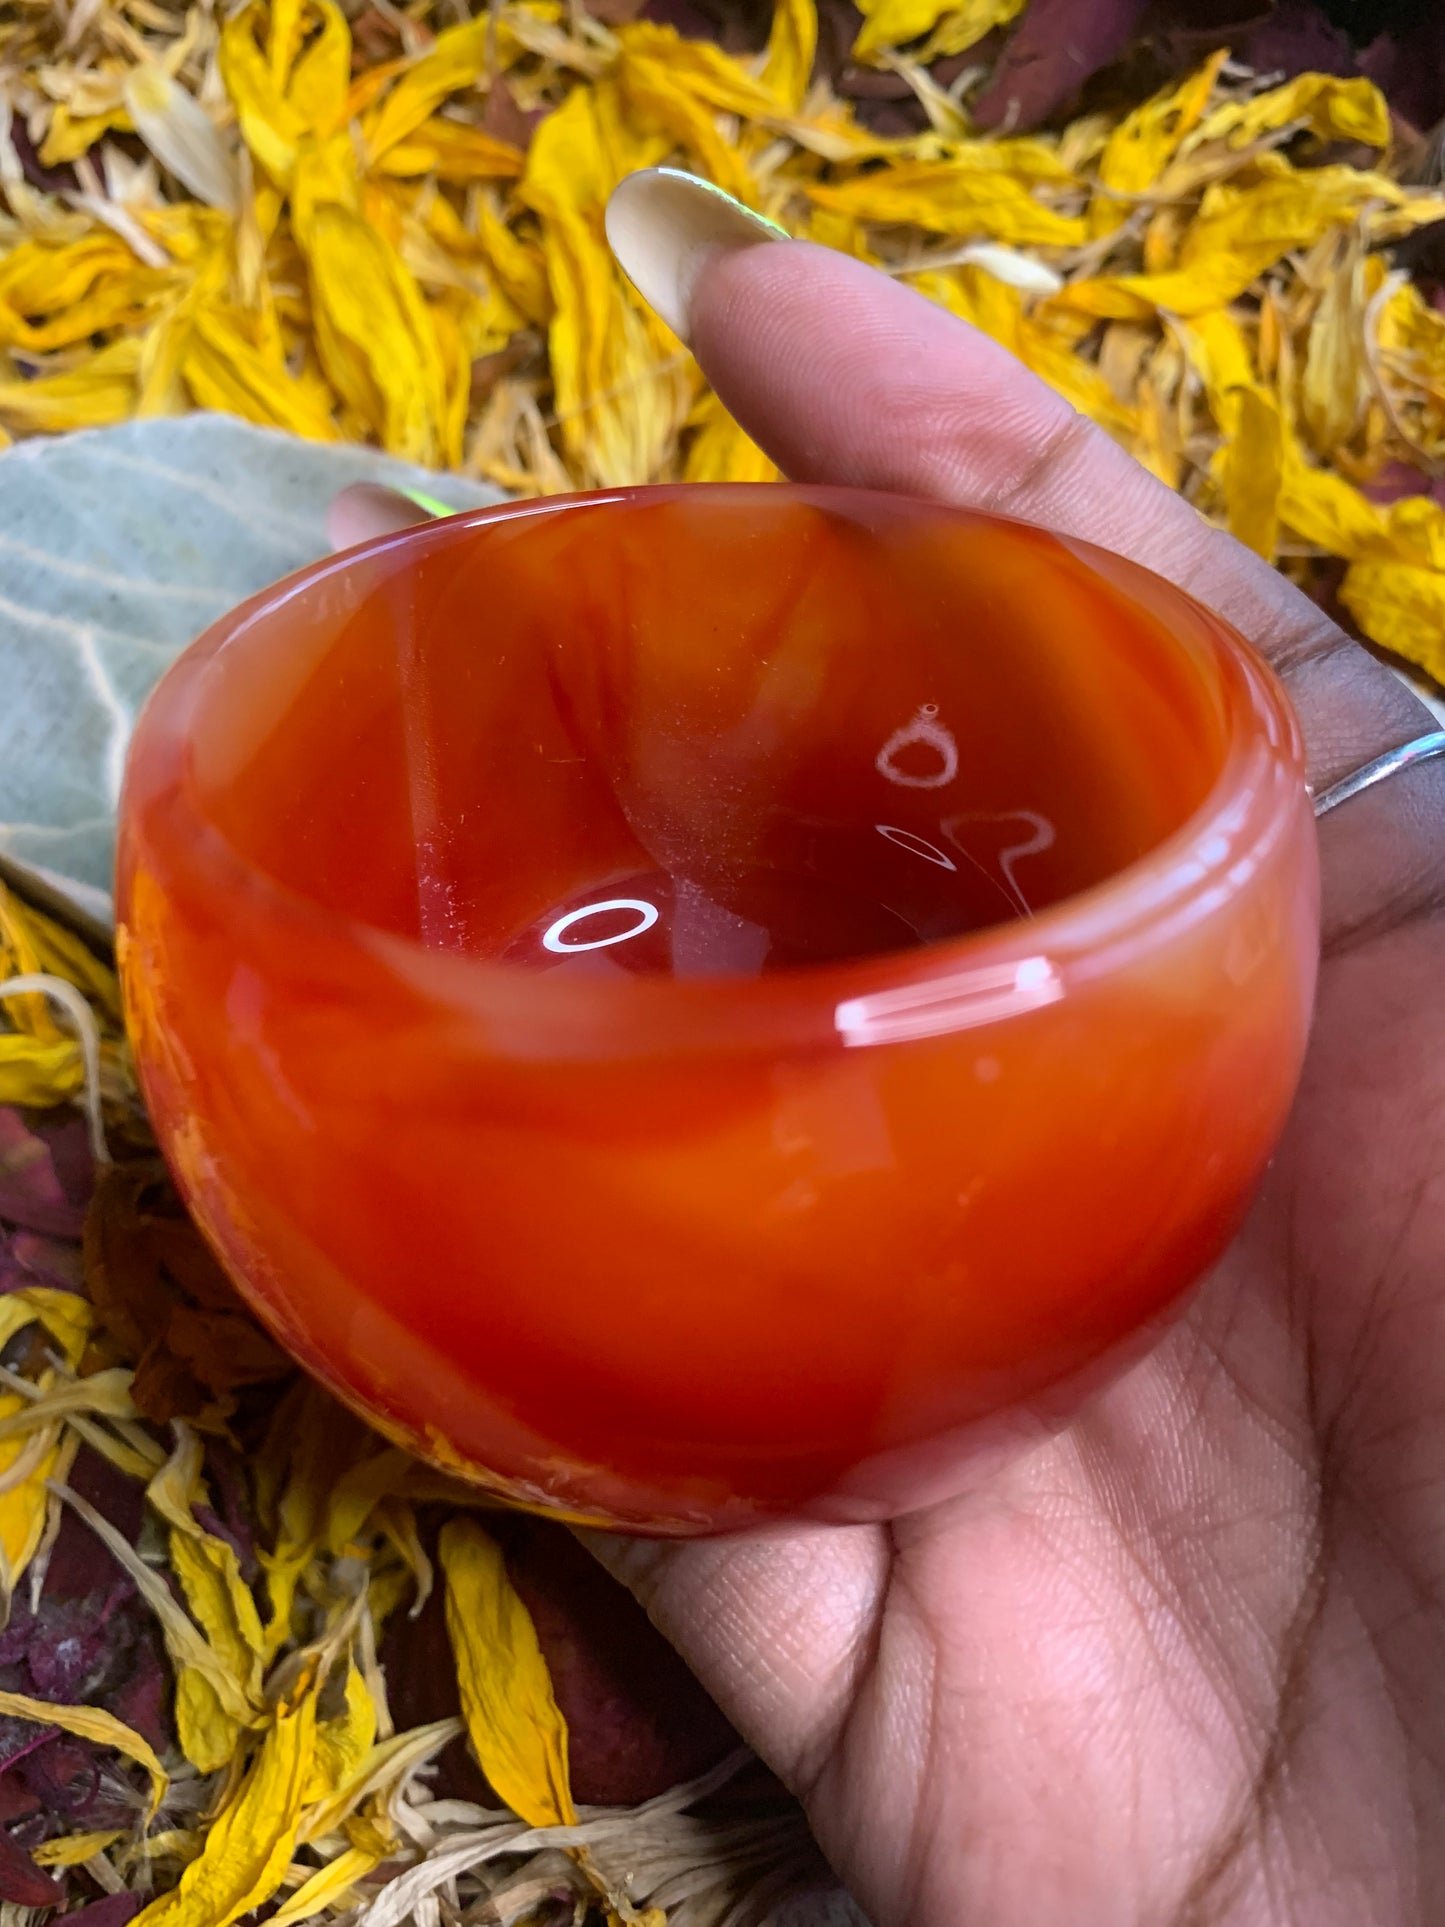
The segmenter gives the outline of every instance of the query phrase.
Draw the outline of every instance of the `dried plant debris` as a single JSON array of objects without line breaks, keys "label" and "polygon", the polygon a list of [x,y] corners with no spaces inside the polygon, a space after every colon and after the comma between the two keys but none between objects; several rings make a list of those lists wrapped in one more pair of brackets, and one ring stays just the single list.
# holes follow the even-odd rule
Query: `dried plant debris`
[{"label": "dried plant debris", "polygon": [[[1168,482],[1303,581],[1322,582],[1363,635],[1437,676],[1445,665],[1445,512],[1432,493],[1445,470],[1445,200],[1427,129],[1393,114],[1379,86],[1414,27],[1357,47],[1317,6],[1198,10],[1056,0],[873,0],[818,15],[812,0],[779,0],[775,9],[505,0],[469,18],[443,6],[256,0],[229,13],[146,0],[17,0],[0,29],[0,423],[15,436],[215,407],[311,439],[372,442],[400,457],[526,493],[654,480],[768,477],[774,471],[710,397],[693,362],[611,264],[600,225],[607,194],[633,168],[667,160],[708,176],[801,235],[877,263],[1004,343]],[[1283,83],[1233,59],[1220,34],[1282,59]],[[1084,112],[1023,134],[1083,88]],[[902,131],[880,132],[872,109],[909,107]],[[1189,57],[1141,102],[1136,82]]]},{"label": "dried plant debris", "polygon": [[278,1923],[340,1918],[369,1923],[647,1923],[647,1927],[842,1926],[856,1917],[826,1876],[798,1810],[756,1763],[635,1604],[560,1527],[484,1510],[476,1495],[385,1444],[298,1374],[251,1321],[173,1196],[137,1115],[110,964],[63,926],[0,885],[4,958],[68,986],[92,1021],[102,1058],[105,1156],[97,1165],[64,1040],[43,1036],[44,999],[0,990],[14,1052],[0,1052],[0,1902],[112,1927],[222,1927],[258,1912]]}]

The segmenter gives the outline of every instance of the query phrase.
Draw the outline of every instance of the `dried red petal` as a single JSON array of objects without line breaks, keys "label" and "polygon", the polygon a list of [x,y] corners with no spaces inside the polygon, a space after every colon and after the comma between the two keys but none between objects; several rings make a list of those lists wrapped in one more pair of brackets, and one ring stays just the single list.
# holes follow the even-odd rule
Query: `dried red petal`
[{"label": "dried red petal", "polygon": [[1138,33],[1150,0],[1033,0],[1009,40],[990,83],[970,104],[973,118],[981,128],[991,129],[1006,125],[1018,131],[1032,130],[1072,99],[1092,75],[1119,57]]},{"label": "dried red petal", "polygon": [[15,1841],[7,1831],[0,1827],[0,1899],[25,1907],[52,1907],[63,1903],[66,1893],[60,1884],[36,1866],[29,1853]]},{"label": "dried red petal", "polygon": [[137,1895],[123,1893],[107,1895],[65,1916],[66,1927],[126,1927],[142,1906],[142,1898]]},{"label": "dried red petal", "polygon": [[[574,1795],[582,1804],[635,1805],[715,1765],[741,1742],[724,1717],[629,1593],[616,1583],[565,1529],[540,1520],[499,1518],[488,1522],[505,1547],[510,1575],[533,1618],[560,1709],[568,1723],[570,1773]],[[459,1704],[440,1586],[415,1621],[400,1613],[391,1623],[382,1648],[392,1711],[399,1728],[457,1715]],[[495,1797],[461,1741],[442,1754],[435,1793],[495,1805]]]},{"label": "dried red petal", "polygon": [[83,1125],[69,1118],[48,1117],[38,1123],[34,1115],[0,1105],[0,1218],[13,1226],[54,1237],[71,1238],[80,1236],[93,1177]]},{"label": "dried red petal", "polygon": [[17,1774],[6,1772],[0,1775],[0,1825],[26,1817],[39,1811],[40,1803],[38,1796],[22,1782]]}]

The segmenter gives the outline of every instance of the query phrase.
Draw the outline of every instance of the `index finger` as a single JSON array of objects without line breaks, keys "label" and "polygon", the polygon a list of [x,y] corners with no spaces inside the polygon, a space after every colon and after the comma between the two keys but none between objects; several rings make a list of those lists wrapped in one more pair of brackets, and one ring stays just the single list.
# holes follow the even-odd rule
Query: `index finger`
[{"label": "index finger", "polygon": [[[1231,622],[1268,658],[1290,688],[1308,746],[1311,786],[1318,789],[1433,726],[1429,712],[1404,685],[1265,562],[1202,517],[996,342],[905,286],[847,256],[768,234],[766,226],[715,190],[666,171],[629,177],[608,207],[608,233],[624,269],[688,340],[727,409],[791,478],[908,493],[1019,517],[1114,551],[1171,579]],[[1390,927],[1441,900],[1442,764],[1383,786],[1330,817],[1324,831],[1326,942],[1340,943]]]}]

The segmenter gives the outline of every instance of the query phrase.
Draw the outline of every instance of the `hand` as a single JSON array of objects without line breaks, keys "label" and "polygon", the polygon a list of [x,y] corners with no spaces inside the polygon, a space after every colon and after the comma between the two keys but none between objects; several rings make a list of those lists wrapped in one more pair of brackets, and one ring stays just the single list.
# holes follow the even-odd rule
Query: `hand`
[{"label": "hand", "polygon": [[[881,1528],[819,1529],[679,1546],[609,1541],[600,1546],[739,1727],[803,1800],[823,1848],[878,1927],[1276,1927],[1383,1927],[1445,1919],[1445,989],[1445,762],[1434,762],[1363,795],[1323,821],[1324,961],[1311,1055],[1290,1131],[1248,1228],[1164,1344],[1058,1437],[970,1496]],[[724,402],[792,478],[892,489],[1006,512],[1098,542],[1169,576],[1230,619],[1268,654],[1288,683],[1305,729],[1316,787],[1433,726],[1423,706],[1277,574],[1196,515],[1000,349],[912,293],[847,259],[793,243],[715,250],[684,300],[683,325]]]},{"label": "hand", "polygon": [[[810,1528],[678,1546],[594,1539],[734,1721],[805,1803],[820,1842],[877,1927],[1386,1927],[1445,1919],[1445,1149],[1445,766],[1435,762],[1368,793],[1324,821],[1324,959],[1313,1045],[1292,1127],[1247,1229],[1162,1346],[1057,1436],[966,1497],[879,1528]],[[792,478],[883,488],[1003,511],[1100,543],[1166,574],[1224,614],[1273,659],[1299,707],[1317,787],[1432,726],[1424,707],[1282,578],[1200,519],[1001,350],[905,289],[847,259],[797,244],[725,245],[668,264],[668,236],[653,233],[640,281],[687,333],[723,400]],[[353,500],[336,525],[340,541],[376,528],[380,504]]]}]

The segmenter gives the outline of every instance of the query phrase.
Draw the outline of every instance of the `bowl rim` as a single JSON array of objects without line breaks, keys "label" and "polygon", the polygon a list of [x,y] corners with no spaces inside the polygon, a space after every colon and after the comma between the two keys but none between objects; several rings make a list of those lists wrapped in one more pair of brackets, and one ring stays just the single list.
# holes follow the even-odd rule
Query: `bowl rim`
[{"label": "bowl rim", "polygon": [[[128,829],[138,798],[171,792],[166,853],[201,884],[224,877],[236,913],[308,928],[312,942],[367,953],[428,998],[544,1036],[550,1020],[573,1033],[662,1021],[669,1039],[718,1026],[733,1045],[744,1043],[749,1009],[768,1034],[778,1021],[823,1015],[845,1044],[891,1042],[966,1027],[1047,1004],[1206,916],[1236,895],[1308,806],[1302,737],[1289,698],[1274,671],[1233,625],[1163,576],[1094,544],[1008,515],[881,490],[776,482],[639,485],[491,504],[381,535],[315,562],[259,592],[207,628],[161,676],[136,721],[122,790],[118,906],[125,923]],[[313,586],[389,550],[441,548],[497,521],[580,512],[696,494],[915,505],[941,518],[1002,523],[1043,533],[1126,591],[1129,579],[1158,586],[1197,616],[1218,668],[1226,735],[1226,754],[1211,787],[1191,815],[1157,846],[1104,880],[1035,913],[916,948],[788,968],[765,976],[631,977],[581,981],[514,962],[458,955],[322,906],[255,863],[209,821],[197,792],[184,719],[205,696],[206,672],[219,657]],[[172,772],[158,782],[139,773],[147,743],[159,729],[175,741]]]}]

